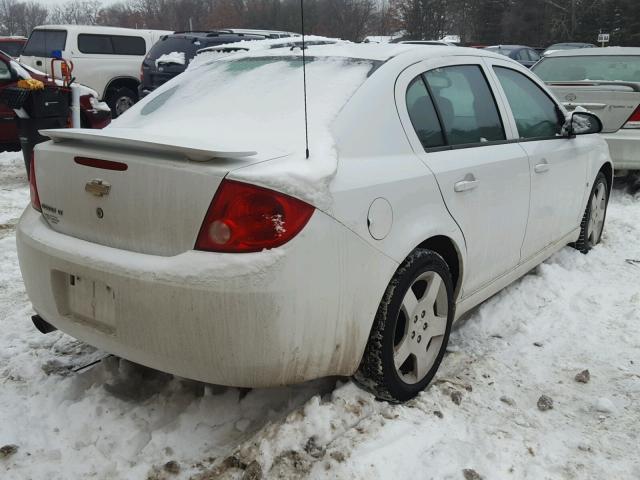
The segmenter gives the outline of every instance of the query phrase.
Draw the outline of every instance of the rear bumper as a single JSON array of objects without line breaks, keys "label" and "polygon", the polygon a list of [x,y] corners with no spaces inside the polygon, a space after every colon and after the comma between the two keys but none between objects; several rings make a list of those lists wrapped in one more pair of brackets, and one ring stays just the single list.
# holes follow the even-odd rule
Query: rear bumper
[{"label": "rear bumper", "polygon": [[[26,289],[35,309],[45,320],[66,333],[109,352],[138,363],[188,378],[230,386],[259,387],[294,383],[329,375],[351,375],[359,364],[380,299],[397,265],[333,219],[317,211],[301,234],[282,248],[253,254],[236,255],[191,251],[171,257],[153,256],[106,247],[64,235],[50,229],[40,214],[29,207],[22,216],[17,231],[18,255]],[[102,283],[113,290],[114,320],[112,325],[99,324],[71,312],[69,306],[69,274]]]},{"label": "rear bumper", "polygon": [[614,168],[620,170],[640,170],[640,129],[622,129],[617,132],[609,134],[602,134],[603,138],[607,141],[612,159],[614,164]]}]

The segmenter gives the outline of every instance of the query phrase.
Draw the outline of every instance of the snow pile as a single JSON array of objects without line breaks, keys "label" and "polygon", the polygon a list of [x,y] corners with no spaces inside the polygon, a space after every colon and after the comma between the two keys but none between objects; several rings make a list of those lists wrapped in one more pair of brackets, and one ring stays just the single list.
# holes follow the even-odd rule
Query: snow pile
[{"label": "snow pile", "polygon": [[272,156],[289,155],[290,161],[264,173],[256,181],[272,187],[276,186],[321,208],[330,202],[327,185],[337,169],[337,156],[330,128],[333,120],[339,111],[365,79],[372,66],[372,62],[326,57],[309,61],[307,65],[307,92],[311,158],[305,159],[305,121],[302,60],[299,54],[284,57],[241,54],[191,67],[183,74],[166,84],[129,110],[107,128],[113,134],[120,128],[126,128],[150,135],[173,137],[179,134],[181,141],[199,144],[204,137],[211,144],[218,142],[244,150],[263,152],[279,152]]},{"label": "snow pile", "polygon": [[179,52],[175,51],[167,54],[162,55],[155,60],[156,67],[158,67],[162,64],[168,64],[185,65],[186,61],[185,52]]}]

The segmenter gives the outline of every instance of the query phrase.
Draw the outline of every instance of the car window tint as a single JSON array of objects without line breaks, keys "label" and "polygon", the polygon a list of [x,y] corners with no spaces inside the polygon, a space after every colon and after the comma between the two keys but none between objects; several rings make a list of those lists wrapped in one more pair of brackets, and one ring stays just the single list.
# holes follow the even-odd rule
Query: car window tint
[{"label": "car window tint", "polygon": [[534,50],[530,50],[532,49],[528,50],[529,56],[531,61],[537,61],[540,59],[540,55]]},{"label": "car window tint", "polygon": [[146,52],[146,43],[143,37],[129,36],[113,36],[111,37],[114,53],[121,55],[131,55],[144,56]]},{"label": "car window tint", "polygon": [[516,55],[516,59],[522,61],[528,61],[529,59],[529,57],[526,49],[521,49],[523,50],[519,50]]},{"label": "car window tint", "polygon": [[519,72],[503,67],[493,67],[504,90],[515,119],[518,130],[519,137],[527,139],[536,138],[554,137],[559,134],[564,122],[556,104],[552,101],[536,83]]},{"label": "car window tint", "polygon": [[63,30],[34,30],[31,34],[29,39],[22,53],[25,56],[51,57],[52,51],[59,50],[65,50],[67,32]]},{"label": "car window tint", "polygon": [[78,48],[80,52],[87,54],[114,54],[110,35],[79,34],[78,37]]},{"label": "car window tint", "polygon": [[440,124],[432,101],[421,76],[419,76],[412,81],[407,90],[406,97],[406,103],[408,112],[414,129],[424,148],[431,148],[445,145],[444,139]]},{"label": "car window tint", "polygon": [[424,76],[428,84],[442,121],[447,141],[451,145],[471,144],[502,140],[506,138],[500,116],[493,95],[480,67],[473,65],[445,67],[429,71]]},{"label": "car window tint", "polygon": [[18,58],[23,50],[24,42],[20,41],[0,41],[0,49],[10,56]]}]

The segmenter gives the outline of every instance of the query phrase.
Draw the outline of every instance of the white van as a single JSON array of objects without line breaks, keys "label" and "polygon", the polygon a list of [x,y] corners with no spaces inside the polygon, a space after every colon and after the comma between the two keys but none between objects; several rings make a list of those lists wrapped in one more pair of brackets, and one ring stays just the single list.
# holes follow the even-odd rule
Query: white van
[{"label": "white van", "polygon": [[[173,32],[156,30],[142,30],[110,27],[75,25],[48,25],[37,27],[33,30],[19,60],[34,68],[51,74],[51,61],[54,57],[54,52],[59,52],[64,59],[73,62],[73,75],[77,82],[90,87],[98,93],[101,99],[109,105],[115,118],[120,115],[138,100],[138,88],[141,64],[148,51],[161,36]],[[59,77],[61,72],[57,66],[55,74]]]}]

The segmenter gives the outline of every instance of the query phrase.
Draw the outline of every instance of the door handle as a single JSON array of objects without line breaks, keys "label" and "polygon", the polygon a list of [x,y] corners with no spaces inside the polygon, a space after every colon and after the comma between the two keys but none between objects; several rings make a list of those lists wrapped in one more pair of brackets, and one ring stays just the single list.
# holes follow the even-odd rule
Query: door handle
[{"label": "door handle", "polygon": [[546,159],[542,159],[541,163],[536,164],[534,167],[534,171],[539,174],[547,172],[550,168],[550,165]]},{"label": "door handle", "polygon": [[458,193],[468,191],[475,189],[478,185],[478,180],[471,174],[467,174],[464,179],[454,184],[454,191]]}]

